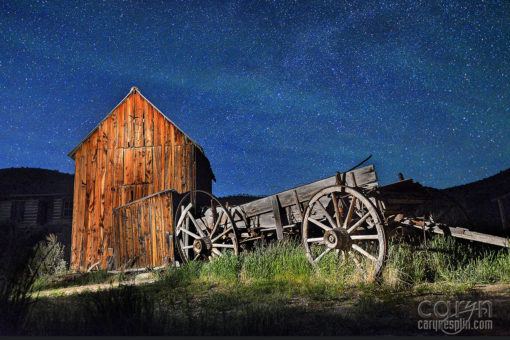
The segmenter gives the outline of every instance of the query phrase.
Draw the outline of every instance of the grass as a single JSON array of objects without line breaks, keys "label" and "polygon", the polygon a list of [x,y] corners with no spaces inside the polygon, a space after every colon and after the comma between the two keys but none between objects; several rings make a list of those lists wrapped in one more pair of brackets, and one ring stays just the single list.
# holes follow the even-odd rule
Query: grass
[{"label": "grass", "polygon": [[[302,287],[307,292],[312,288],[319,291],[326,285],[329,291],[333,289],[341,290],[371,281],[364,278],[352,263],[344,264],[342,259],[332,252],[324,257],[318,268],[311,267],[298,241],[294,240],[285,241],[257,247],[252,251],[244,253],[239,256],[226,256],[209,263],[194,262],[179,268],[168,268],[162,277],[170,287],[187,286],[191,281],[224,284],[233,284],[240,283],[250,286],[264,285],[265,282],[276,282],[288,287]],[[428,239],[427,246],[414,239],[390,241],[387,261],[378,284],[398,289],[404,289],[424,282],[429,283],[446,282],[460,284],[489,283],[510,283],[510,251],[506,249],[498,249],[485,246],[477,246],[467,243],[462,243],[453,239],[437,236]]]},{"label": "grass", "polygon": [[[22,329],[21,334],[36,335],[65,335],[70,334],[97,335],[290,335],[329,335],[388,334],[413,334],[416,330],[416,324],[401,322],[416,312],[414,298],[423,294],[440,294],[447,297],[471,295],[475,283],[510,283],[510,252],[506,249],[499,249],[461,242],[439,236],[428,239],[426,247],[419,239],[391,240],[389,247],[388,259],[379,281],[364,279],[352,263],[343,263],[342,258],[330,253],[322,259],[318,268],[311,267],[299,242],[293,239],[256,246],[253,250],[237,256],[229,255],[208,263],[193,262],[178,268],[170,268],[160,273],[159,281],[141,286],[122,286],[116,289],[65,296],[43,298],[31,308],[29,321]],[[100,273],[94,280],[104,280]]]}]

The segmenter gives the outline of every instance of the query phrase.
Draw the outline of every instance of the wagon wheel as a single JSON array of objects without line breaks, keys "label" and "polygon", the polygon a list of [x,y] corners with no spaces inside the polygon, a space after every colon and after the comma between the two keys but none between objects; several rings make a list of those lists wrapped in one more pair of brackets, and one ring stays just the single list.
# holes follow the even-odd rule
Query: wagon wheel
[{"label": "wagon wheel", "polygon": [[386,254],[386,239],[381,217],[377,209],[367,197],[356,189],[340,185],[336,185],[322,189],[312,197],[307,207],[302,225],[302,240],[308,258],[312,265],[316,265],[327,254],[334,250],[343,253],[345,258],[349,257],[355,262],[357,266],[366,276],[377,277],[382,267]]},{"label": "wagon wheel", "polygon": [[181,258],[184,263],[194,260],[203,260],[207,261],[213,258],[222,256],[228,252],[232,252],[238,256],[238,247],[237,229],[230,213],[219,201],[216,197],[206,191],[196,190],[186,194],[181,200],[177,208],[174,222],[175,230],[176,247]]}]

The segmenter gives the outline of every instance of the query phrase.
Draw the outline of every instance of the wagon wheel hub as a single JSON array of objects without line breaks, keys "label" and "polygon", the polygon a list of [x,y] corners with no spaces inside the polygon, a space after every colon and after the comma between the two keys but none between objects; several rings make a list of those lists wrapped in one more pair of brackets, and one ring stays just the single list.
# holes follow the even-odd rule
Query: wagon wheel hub
[{"label": "wagon wheel hub", "polygon": [[328,248],[335,249],[344,250],[348,250],[351,248],[352,242],[346,229],[342,228],[335,228],[325,232],[323,237],[324,241]]},{"label": "wagon wheel hub", "polygon": [[209,255],[210,255],[212,248],[212,243],[209,237],[201,237],[203,238],[196,239],[194,240],[193,245],[193,249],[196,254]]}]

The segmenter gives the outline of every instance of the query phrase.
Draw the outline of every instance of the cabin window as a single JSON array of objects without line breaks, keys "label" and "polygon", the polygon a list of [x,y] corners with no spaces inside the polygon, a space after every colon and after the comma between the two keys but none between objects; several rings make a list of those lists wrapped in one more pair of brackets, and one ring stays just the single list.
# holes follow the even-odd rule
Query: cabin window
[{"label": "cabin window", "polygon": [[24,221],[24,219],[25,201],[13,201],[11,207],[11,221],[14,223],[19,223]]},{"label": "cabin window", "polygon": [[52,201],[42,200],[41,199],[38,203],[37,224],[41,225],[45,225],[48,222],[49,218],[50,212],[52,209]]},{"label": "cabin window", "polygon": [[65,199],[64,201],[63,199],[62,206],[61,217],[72,217],[73,209],[73,207],[72,200]]}]

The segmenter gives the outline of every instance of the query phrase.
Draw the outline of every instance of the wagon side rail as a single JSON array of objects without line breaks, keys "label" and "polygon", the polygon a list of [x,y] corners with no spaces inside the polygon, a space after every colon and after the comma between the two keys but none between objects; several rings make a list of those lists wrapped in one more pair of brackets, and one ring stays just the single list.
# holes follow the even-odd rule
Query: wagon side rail
[{"label": "wagon side rail", "polygon": [[302,221],[306,204],[316,192],[326,187],[334,185],[342,184],[353,187],[360,187],[366,189],[370,189],[378,187],[377,177],[374,165],[371,165],[344,173],[337,173],[333,176],[287,190],[246,203],[231,208],[233,213],[236,224],[239,229],[250,228],[266,231],[275,230],[279,239],[283,238],[283,230],[287,228],[291,228]]}]

